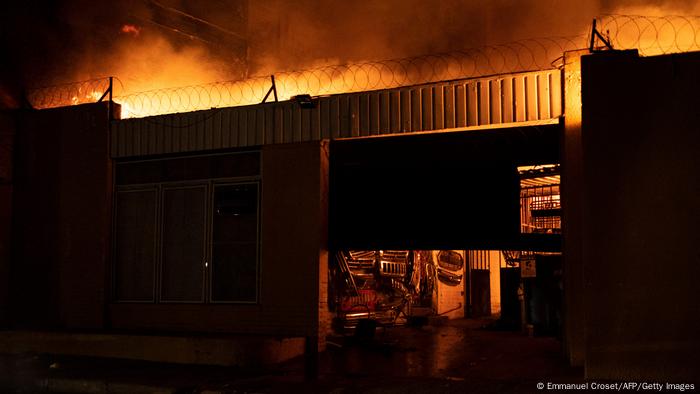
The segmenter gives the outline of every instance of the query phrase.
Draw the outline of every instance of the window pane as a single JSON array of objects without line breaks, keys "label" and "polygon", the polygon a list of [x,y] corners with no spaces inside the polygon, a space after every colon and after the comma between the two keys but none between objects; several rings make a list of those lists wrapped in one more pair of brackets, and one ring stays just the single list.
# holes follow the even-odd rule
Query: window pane
[{"label": "window pane", "polygon": [[155,239],[156,190],[148,191],[124,191],[116,193],[116,207],[115,280],[115,295],[117,300],[124,301],[148,301],[153,299]]},{"label": "window pane", "polygon": [[163,245],[161,291],[161,300],[166,301],[201,301],[203,292],[203,267],[205,256],[205,206],[206,186],[178,189],[164,189],[163,194]]},{"label": "window pane", "polygon": [[215,188],[213,220],[212,269],[212,301],[243,301],[254,302],[257,298],[257,256],[258,234],[257,229],[258,213],[258,184],[241,184],[235,185],[219,186]]}]

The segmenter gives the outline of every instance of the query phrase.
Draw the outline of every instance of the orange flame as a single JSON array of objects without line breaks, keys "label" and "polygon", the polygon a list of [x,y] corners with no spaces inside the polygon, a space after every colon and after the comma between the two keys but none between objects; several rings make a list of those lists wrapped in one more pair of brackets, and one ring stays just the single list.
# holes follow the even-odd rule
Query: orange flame
[{"label": "orange flame", "polygon": [[97,102],[103,96],[104,92],[94,90],[87,92],[83,93],[80,89],[77,93],[70,98],[70,105],[74,105]]},{"label": "orange flame", "polygon": [[135,36],[139,35],[141,29],[137,26],[129,24],[126,24],[121,27],[121,32],[127,34],[131,34]]}]

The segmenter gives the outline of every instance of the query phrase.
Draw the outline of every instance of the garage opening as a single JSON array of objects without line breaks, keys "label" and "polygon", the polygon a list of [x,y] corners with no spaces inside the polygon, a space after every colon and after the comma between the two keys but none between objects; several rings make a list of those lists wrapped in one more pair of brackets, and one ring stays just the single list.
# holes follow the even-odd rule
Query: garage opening
[{"label": "garage opening", "polygon": [[539,335],[558,335],[560,326],[561,284],[561,217],[559,165],[542,163],[558,163],[558,127],[546,127],[469,134],[435,135],[364,140],[340,141],[331,146],[330,230],[333,252],[330,264],[329,303],[336,332],[350,332],[374,327],[424,323],[428,320],[491,317],[498,329],[521,330]]}]

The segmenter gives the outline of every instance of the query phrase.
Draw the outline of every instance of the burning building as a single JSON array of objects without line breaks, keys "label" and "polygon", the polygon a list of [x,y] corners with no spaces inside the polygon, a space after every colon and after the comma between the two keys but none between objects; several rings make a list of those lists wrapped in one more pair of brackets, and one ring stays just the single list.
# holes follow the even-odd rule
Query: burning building
[{"label": "burning building", "polygon": [[[203,97],[197,86],[118,97],[114,80],[99,80],[92,103],[3,113],[4,146],[12,147],[3,178],[4,221],[6,240],[12,240],[11,258],[3,259],[3,324],[10,329],[4,348],[12,352],[36,347],[49,352],[211,364],[278,361],[324,348],[327,333],[356,328],[363,324],[392,325],[427,316],[465,317],[499,314],[504,325],[562,336],[565,355],[591,378],[688,378],[696,376],[699,320],[698,302],[691,296],[698,273],[695,222],[700,216],[693,198],[698,191],[697,158],[698,52],[643,57],[636,50],[620,51],[594,27],[589,48],[576,51],[567,46],[543,68],[518,56],[522,43],[494,48],[515,55],[517,66],[482,64],[489,51],[458,52],[449,56],[366,63],[208,85],[207,99],[185,104],[182,97]],[[152,22],[167,26],[175,19],[199,23],[162,5],[170,18]],[[161,349],[192,337],[201,338],[174,353]],[[80,346],[87,331],[93,347]],[[56,338],[75,344],[61,349]]]}]

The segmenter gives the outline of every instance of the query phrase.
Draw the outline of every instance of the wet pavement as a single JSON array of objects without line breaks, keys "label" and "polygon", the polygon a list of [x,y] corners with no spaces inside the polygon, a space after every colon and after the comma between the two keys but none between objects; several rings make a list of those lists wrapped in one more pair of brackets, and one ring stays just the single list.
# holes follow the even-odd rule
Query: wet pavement
[{"label": "wet pavement", "polygon": [[25,392],[114,392],[211,393],[330,392],[335,393],[369,392],[430,393],[470,392],[474,393],[537,392],[536,384],[540,382],[555,382],[568,383],[583,382],[583,370],[568,366],[562,355],[560,341],[550,337],[529,337],[518,332],[487,330],[488,320],[451,320],[443,325],[428,325],[421,327],[378,328],[372,339],[349,336],[329,338],[328,349],[319,356],[318,378],[310,380],[305,377],[305,360],[299,359],[267,369],[244,369],[160,364],[118,360],[94,360],[27,355],[0,358],[0,391]]}]

